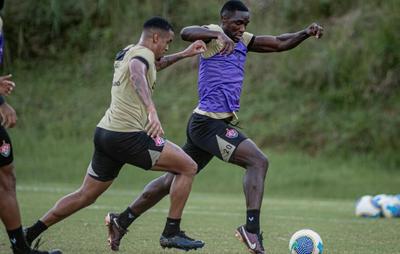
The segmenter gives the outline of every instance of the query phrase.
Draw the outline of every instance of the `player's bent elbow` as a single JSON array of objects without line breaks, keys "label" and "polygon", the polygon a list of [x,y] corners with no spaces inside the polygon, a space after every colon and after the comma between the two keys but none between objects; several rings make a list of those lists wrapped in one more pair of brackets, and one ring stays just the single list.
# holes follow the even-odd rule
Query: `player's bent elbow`
[{"label": "player's bent elbow", "polygon": [[180,33],[181,39],[185,41],[192,41],[191,38],[189,30],[190,29],[186,27],[182,29]]}]

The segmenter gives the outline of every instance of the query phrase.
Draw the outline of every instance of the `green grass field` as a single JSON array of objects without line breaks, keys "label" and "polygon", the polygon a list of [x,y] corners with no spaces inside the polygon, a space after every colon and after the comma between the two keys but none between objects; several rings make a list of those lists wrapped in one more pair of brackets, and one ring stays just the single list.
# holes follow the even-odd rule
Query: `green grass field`
[{"label": "green grass field", "polygon": [[[336,254],[393,254],[400,253],[400,220],[394,219],[371,219],[355,218],[354,213],[354,201],[342,199],[294,199],[289,196],[285,198],[265,198],[261,217],[266,247],[269,254],[281,254],[288,253],[288,242],[292,233],[301,228],[311,228],[318,232],[324,241],[325,253]],[[191,196],[186,208],[182,226],[190,235],[205,241],[207,246],[194,253],[247,253],[245,247],[234,238],[234,229],[244,221],[244,200],[241,194],[223,194],[194,192]],[[64,221],[50,228],[43,236],[43,248],[50,248],[55,247],[63,249],[65,253],[77,254],[84,253],[110,253],[106,243],[106,229],[103,221],[105,214],[109,211],[121,211],[139,192],[126,189],[112,188],[93,205],[81,211]],[[168,200],[165,200],[141,217],[130,227],[130,231],[124,239],[119,253],[184,253],[176,250],[163,250],[158,244],[159,235],[163,228],[168,207]],[[75,186],[71,186],[48,184],[39,185],[18,185],[18,195],[25,225],[31,224],[53,205],[55,201],[63,195],[74,190]],[[8,244],[5,232],[0,231],[0,253],[9,253]]]}]

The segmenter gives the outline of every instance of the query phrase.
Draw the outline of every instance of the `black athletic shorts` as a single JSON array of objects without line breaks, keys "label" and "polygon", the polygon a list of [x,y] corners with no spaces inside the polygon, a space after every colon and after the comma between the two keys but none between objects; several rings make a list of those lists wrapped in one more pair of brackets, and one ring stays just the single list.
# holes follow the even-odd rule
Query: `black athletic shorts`
[{"label": "black athletic shorts", "polygon": [[186,143],[183,147],[183,149],[198,165],[198,172],[206,166],[211,159],[215,156],[225,161],[230,162],[238,145],[247,138],[244,134],[239,131],[230,124],[232,118],[224,119],[215,119],[195,113],[194,112],[188,122],[187,131],[187,139]]},{"label": "black athletic shorts", "polygon": [[95,131],[94,140],[94,152],[91,163],[88,168],[88,174],[95,179],[102,181],[109,181],[115,179],[118,175],[121,168],[126,163],[139,167],[146,170],[150,169],[154,166],[160,155],[165,145],[165,140],[161,138],[152,139],[146,132],[118,132],[106,130],[102,128],[97,127]]},{"label": "black athletic shorts", "polygon": [[9,136],[6,130],[3,126],[0,126],[0,167],[2,167],[11,164],[13,161],[13,153],[12,144]]}]

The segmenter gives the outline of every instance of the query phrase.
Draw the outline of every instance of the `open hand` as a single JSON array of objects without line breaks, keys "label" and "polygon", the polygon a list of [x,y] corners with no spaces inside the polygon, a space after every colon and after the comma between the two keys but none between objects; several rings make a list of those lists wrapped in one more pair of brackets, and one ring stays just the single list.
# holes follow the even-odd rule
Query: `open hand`
[{"label": "open hand", "polygon": [[233,41],[233,40],[230,39],[225,33],[221,32],[218,37],[217,40],[217,42],[221,44],[222,48],[220,51],[220,54],[225,55],[229,55],[234,49],[235,45]]},{"label": "open hand", "polygon": [[323,35],[323,31],[324,31],[323,27],[317,24],[318,23],[314,23],[307,27],[306,31],[309,36],[314,36],[318,39],[322,37]]},{"label": "open hand", "polygon": [[156,138],[157,136],[162,137],[164,134],[164,132],[160,122],[156,111],[155,110],[148,112],[148,123],[145,128],[147,132],[147,134],[153,138]]}]

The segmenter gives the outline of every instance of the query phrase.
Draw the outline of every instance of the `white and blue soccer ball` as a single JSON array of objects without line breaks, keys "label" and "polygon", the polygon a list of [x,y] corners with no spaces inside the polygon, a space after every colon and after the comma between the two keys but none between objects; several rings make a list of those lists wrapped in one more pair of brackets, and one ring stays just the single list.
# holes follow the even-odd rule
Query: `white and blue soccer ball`
[{"label": "white and blue soccer ball", "polygon": [[400,199],[396,196],[389,196],[388,198],[384,199],[381,203],[381,207],[383,215],[385,218],[389,218],[400,217]]},{"label": "white and blue soccer ball", "polygon": [[322,254],[323,252],[323,243],[321,237],[314,231],[310,229],[301,229],[293,234],[290,240],[289,245],[289,249],[291,254]]},{"label": "white and blue soccer ball", "polygon": [[378,198],[374,201],[373,197],[369,195],[365,195],[356,201],[355,210],[355,212],[356,216],[363,217],[369,217],[374,218],[381,217],[382,215],[381,204],[381,200],[385,199],[387,198],[382,196],[378,200]]},{"label": "white and blue soccer ball", "polygon": [[384,201],[385,202],[392,197],[391,196],[391,195],[384,194],[381,194],[373,196],[372,201],[373,205],[380,208],[381,209],[382,209],[382,205]]}]

